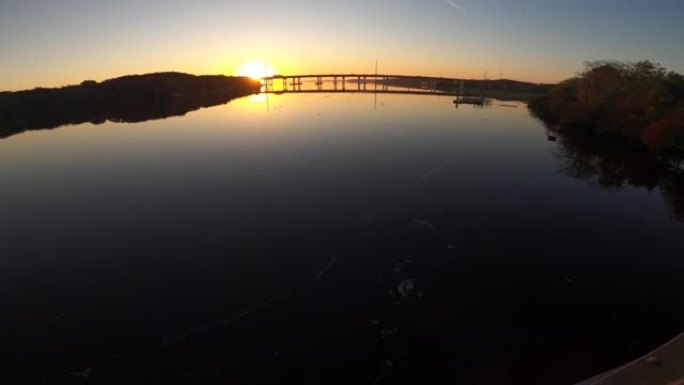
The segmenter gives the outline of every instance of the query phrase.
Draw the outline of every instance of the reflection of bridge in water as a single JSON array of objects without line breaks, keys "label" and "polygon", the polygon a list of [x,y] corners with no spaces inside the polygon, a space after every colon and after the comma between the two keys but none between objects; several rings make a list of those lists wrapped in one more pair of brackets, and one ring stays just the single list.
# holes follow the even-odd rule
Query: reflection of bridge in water
[{"label": "reflection of bridge in water", "polygon": [[[460,79],[437,77],[401,75],[369,74],[311,74],[309,75],[276,75],[262,78],[264,85],[264,93],[315,93],[319,92],[332,93],[373,93],[458,96],[458,92],[440,90],[438,86],[447,85],[454,87]],[[303,80],[315,80],[315,88],[302,88]]]}]

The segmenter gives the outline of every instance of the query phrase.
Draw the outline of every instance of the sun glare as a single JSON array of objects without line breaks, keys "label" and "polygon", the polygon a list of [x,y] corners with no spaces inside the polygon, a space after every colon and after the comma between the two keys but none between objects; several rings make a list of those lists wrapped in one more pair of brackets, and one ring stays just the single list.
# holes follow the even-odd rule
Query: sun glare
[{"label": "sun glare", "polygon": [[244,76],[256,79],[262,78],[266,76],[273,76],[275,72],[273,66],[262,60],[251,60],[241,65],[237,72],[238,76]]}]

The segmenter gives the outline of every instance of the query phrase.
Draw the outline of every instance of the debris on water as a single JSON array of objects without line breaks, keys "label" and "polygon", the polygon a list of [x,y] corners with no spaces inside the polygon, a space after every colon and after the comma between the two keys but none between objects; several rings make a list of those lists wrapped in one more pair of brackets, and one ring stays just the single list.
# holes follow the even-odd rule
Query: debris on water
[{"label": "debris on water", "polygon": [[443,169],[446,168],[446,164],[441,164],[425,172],[420,176],[419,180],[424,180],[428,179]]},{"label": "debris on water", "polygon": [[427,228],[431,230],[436,230],[436,229],[432,223],[426,220],[418,219],[414,219],[414,221],[413,222],[418,225],[420,225]]},{"label": "debris on water", "polygon": [[399,330],[398,327],[394,327],[396,328],[388,329],[383,329],[380,331],[381,335],[386,336],[392,335],[398,333]]},{"label": "debris on water", "polygon": [[65,316],[65,313],[61,312],[59,314],[52,318],[48,321],[48,325],[52,325],[56,323],[60,320]]},{"label": "debris on water", "polygon": [[325,267],[317,274],[317,278],[321,279],[322,278],[326,275],[329,269],[334,265],[336,261],[336,257],[334,255],[329,261]]},{"label": "debris on water", "polygon": [[405,297],[411,293],[414,289],[415,285],[415,279],[411,278],[413,279],[407,279],[401,282],[398,286],[397,290],[399,294],[403,297]]},{"label": "debris on water", "polygon": [[88,368],[84,370],[79,372],[71,372],[67,374],[74,377],[88,378],[89,377],[92,370],[92,368]]}]

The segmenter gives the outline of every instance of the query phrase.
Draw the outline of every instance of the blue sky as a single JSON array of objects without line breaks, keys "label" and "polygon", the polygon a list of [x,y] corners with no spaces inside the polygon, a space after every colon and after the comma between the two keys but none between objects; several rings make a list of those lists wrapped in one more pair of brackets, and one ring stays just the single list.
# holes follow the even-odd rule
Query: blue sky
[{"label": "blue sky", "polygon": [[7,90],[74,83],[86,79],[100,80],[125,74],[172,70],[194,73],[235,73],[246,60],[265,59],[283,73],[345,71],[371,71],[377,58],[382,72],[467,77],[479,77],[486,70],[493,76],[535,81],[556,81],[574,74],[585,60],[607,59],[632,60],[651,59],[679,72],[684,72],[684,22],[684,1],[584,0],[356,0],[334,1],[294,0],[288,1],[148,0],[126,1],[80,0],[0,0],[0,89]]}]

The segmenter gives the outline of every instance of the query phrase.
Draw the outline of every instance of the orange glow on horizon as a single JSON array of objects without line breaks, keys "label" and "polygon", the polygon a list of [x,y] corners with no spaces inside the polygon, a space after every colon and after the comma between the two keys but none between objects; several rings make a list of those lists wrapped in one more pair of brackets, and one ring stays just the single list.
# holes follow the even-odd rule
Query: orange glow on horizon
[{"label": "orange glow on horizon", "polygon": [[260,79],[264,77],[271,76],[275,75],[275,70],[273,66],[263,60],[249,60],[241,65],[237,71],[237,76],[244,76],[249,77],[255,79]]}]

